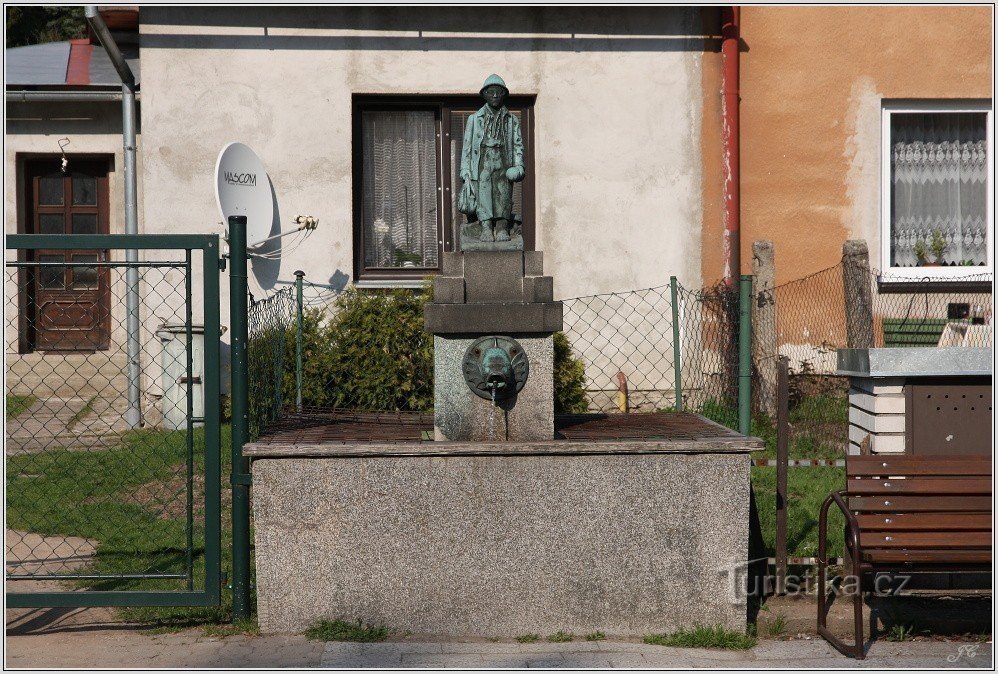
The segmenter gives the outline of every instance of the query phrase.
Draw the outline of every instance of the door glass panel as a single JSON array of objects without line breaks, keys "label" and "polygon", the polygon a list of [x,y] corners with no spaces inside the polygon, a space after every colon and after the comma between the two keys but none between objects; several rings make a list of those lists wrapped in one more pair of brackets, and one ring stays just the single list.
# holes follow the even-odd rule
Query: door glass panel
[{"label": "door glass panel", "polygon": [[[47,289],[64,289],[64,278],[65,266],[40,266],[38,276],[40,287]],[[44,263],[60,263],[64,261],[64,255],[39,255],[39,262]]]},{"label": "door glass panel", "polygon": [[72,216],[72,234],[97,234],[97,214],[86,214],[74,213]]},{"label": "door glass panel", "polygon": [[98,259],[97,254],[75,254],[71,257],[74,264],[72,268],[72,289],[96,289],[98,286],[98,274],[96,266],[74,266],[80,263],[96,263]]},{"label": "door glass panel", "polygon": [[57,214],[39,214],[39,230],[41,234],[56,234],[58,235],[65,234],[64,217],[61,213]]},{"label": "door glass panel", "polygon": [[89,176],[81,173],[74,173],[72,180],[73,205],[96,205],[96,180],[93,176]]},{"label": "door glass panel", "polygon": [[58,205],[60,206],[64,204],[64,177],[59,173],[43,176],[39,178],[39,205]]}]

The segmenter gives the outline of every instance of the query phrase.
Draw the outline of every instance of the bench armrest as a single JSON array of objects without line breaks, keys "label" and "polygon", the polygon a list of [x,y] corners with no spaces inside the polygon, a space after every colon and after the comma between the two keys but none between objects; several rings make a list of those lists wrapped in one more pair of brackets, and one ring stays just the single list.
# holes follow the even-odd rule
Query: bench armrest
[{"label": "bench armrest", "polygon": [[846,490],[839,490],[830,494],[823,503],[820,511],[819,520],[818,563],[822,568],[828,564],[827,553],[827,514],[830,506],[834,502],[845,516],[847,524],[853,565],[853,572],[858,573],[861,555],[860,550],[859,527],[858,522],[845,501]]}]

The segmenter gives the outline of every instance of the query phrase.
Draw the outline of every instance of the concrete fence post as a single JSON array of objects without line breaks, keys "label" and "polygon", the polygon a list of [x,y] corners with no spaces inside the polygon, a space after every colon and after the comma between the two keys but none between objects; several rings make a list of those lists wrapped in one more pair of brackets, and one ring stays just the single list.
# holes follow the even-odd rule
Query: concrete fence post
[{"label": "concrete fence post", "polygon": [[842,260],[847,342],[848,348],[872,348],[874,344],[873,315],[871,281],[868,246],[865,240],[848,240],[843,245],[843,256]]},{"label": "concrete fence post", "polygon": [[777,362],[778,348],[775,292],[775,250],[772,242],[763,240],[752,242],[752,271],[754,282],[753,293],[754,307],[752,345],[752,352],[758,375],[758,408],[772,418],[776,415]]}]

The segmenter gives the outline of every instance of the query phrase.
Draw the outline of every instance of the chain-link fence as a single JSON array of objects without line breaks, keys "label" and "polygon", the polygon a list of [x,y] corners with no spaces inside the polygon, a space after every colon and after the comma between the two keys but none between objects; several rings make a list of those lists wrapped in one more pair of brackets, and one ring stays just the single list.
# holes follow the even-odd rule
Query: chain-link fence
[{"label": "chain-link fence", "polygon": [[674,407],[676,402],[675,367],[678,355],[673,344],[673,293],[670,284],[641,290],[587,296],[563,300],[564,312],[564,332],[575,356],[583,363],[585,370],[585,389],[590,411],[651,411]]},{"label": "chain-link fence", "polygon": [[[217,466],[217,414],[212,415],[215,437],[206,441],[204,383],[205,352],[204,327],[193,322],[191,250],[158,251],[168,260],[131,263],[111,260],[108,250],[74,249],[19,249],[19,259],[6,261],[6,494],[5,569],[9,592],[93,590],[191,590],[205,583],[206,503],[218,503],[206,497],[206,447],[212,448],[211,466]],[[129,321],[127,289],[133,287],[139,300],[137,320]],[[217,369],[217,347],[210,362]],[[217,331],[217,299],[213,324]]]},{"label": "chain-link fence", "polygon": [[973,273],[930,276],[914,281],[895,281],[848,257],[835,266],[758,293],[754,302],[753,330],[754,410],[769,418],[775,416],[776,357],[787,357],[790,371],[791,458],[842,458],[848,444],[848,378],[835,376],[838,348],[954,346],[991,347],[993,331],[990,318],[992,274]]},{"label": "chain-link fence", "polygon": [[673,277],[671,284],[641,290],[563,299],[565,332],[575,356],[584,364],[589,410],[605,412],[649,412],[681,408],[692,411],[709,411],[712,416],[736,416],[738,308],[738,292],[723,285],[697,290],[684,289]]},{"label": "chain-link fence", "polygon": [[287,404],[295,404],[297,391],[296,380],[297,326],[298,304],[293,287],[286,287],[261,300],[250,297],[247,318],[248,339],[247,348],[249,403],[249,434],[251,439],[257,438],[266,425],[280,418]]},{"label": "chain-link fence", "polygon": [[[847,383],[834,375],[837,349],[851,345],[863,331],[860,307],[865,309],[869,346],[936,344],[949,329],[951,340],[965,339],[963,327],[984,319],[991,293],[959,291],[940,294],[930,281],[899,294],[881,283],[877,273],[863,270],[864,283],[851,283],[842,264],[771,289],[757,290],[752,297],[752,357],[754,432],[772,441],[774,432],[776,358],[786,356],[791,364],[791,419],[803,441],[794,444],[795,458],[832,458],[840,456],[846,443],[848,418]],[[297,344],[297,292],[293,285],[251,306],[251,393],[256,419],[274,420],[300,398],[302,412],[341,409],[360,411],[428,411],[432,409],[432,339],[422,331],[422,306],[428,299],[426,291],[343,291],[304,281],[300,290],[302,347]],[[737,426],[739,302],[737,290],[722,284],[693,291],[672,280],[669,284],[640,290],[564,299],[564,332],[571,357],[582,366],[585,404],[591,412],[646,412],[678,408],[702,413],[733,428]],[[971,340],[986,339],[971,329]],[[300,381],[296,367],[298,357],[302,360]]]},{"label": "chain-link fence", "polygon": [[[433,370],[432,337],[422,329],[422,311],[430,295],[424,290],[344,291],[302,280],[300,288],[291,283],[264,300],[249,300],[249,380],[252,438],[268,425],[287,415],[318,415],[334,410],[377,412],[429,412],[433,404]],[[674,409],[704,411],[716,419],[736,419],[738,319],[738,292],[723,286],[693,291],[682,287],[674,279],[668,285],[634,291],[564,299],[564,342],[556,342],[555,388],[557,400],[573,400],[572,409],[607,412],[643,412]],[[582,391],[558,391],[559,387],[583,387]]]}]

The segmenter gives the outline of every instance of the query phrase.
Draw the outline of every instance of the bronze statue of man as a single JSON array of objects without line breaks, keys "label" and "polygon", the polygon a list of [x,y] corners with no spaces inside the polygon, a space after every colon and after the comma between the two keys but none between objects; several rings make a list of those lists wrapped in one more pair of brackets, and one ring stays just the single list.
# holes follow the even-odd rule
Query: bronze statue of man
[{"label": "bronze statue of man", "polygon": [[512,183],[524,179],[523,145],[520,121],[502,104],[509,92],[501,77],[493,73],[485,81],[479,93],[487,103],[468,119],[464,136],[460,173],[464,184],[458,208],[466,214],[476,216],[481,225],[481,241],[509,241],[512,224]]}]

